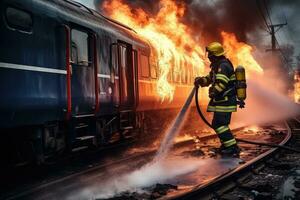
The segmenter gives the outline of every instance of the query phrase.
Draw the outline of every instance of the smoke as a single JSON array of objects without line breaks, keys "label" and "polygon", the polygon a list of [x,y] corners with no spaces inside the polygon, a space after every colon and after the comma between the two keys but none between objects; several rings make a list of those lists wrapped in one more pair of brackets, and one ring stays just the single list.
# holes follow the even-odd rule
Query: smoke
[{"label": "smoke", "polygon": [[[88,199],[104,199],[111,198],[115,196],[122,195],[122,192],[139,193],[147,193],[146,189],[158,183],[164,184],[165,183],[170,183],[170,181],[181,176],[191,173],[197,170],[202,166],[205,166],[205,161],[197,159],[179,159],[173,160],[169,159],[164,161],[156,162],[152,162],[146,165],[131,172],[124,174],[118,174],[121,172],[116,172],[117,176],[110,176],[107,181],[101,181],[101,183],[98,182],[95,186],[84,187],[76,192],[67,197],[66,199],[87,199],[87,197],[91,197]],[[230,167],[238,165],[238,160],[229,161]],[[224,161],[218,161],[221,163],[227,163]]]},{"label": "smoke", "polygon": [[287,95],[288,87],[288,80],[285,72],[282,68],[279,60],[271,57],[263,57],[258,59],[263,59],[266,61],[261,61],[262,63],[267,62],[269,67],[264,70],[264,74],[246,74],[250,77],[247,80],[247,91],[246,108],[237,110],[239,111],[233,115],[233,121],[234,123],[232,127],[237,127],[251,125],[256,124],[256,125],[276,122],[288,119],[299,115],[300,107],[299,105],[294,103]]},{"label": "smoke", "polygon": [[[159,10],[159,2],[160,0],[142,1],[138,0],[123,0],[123,2],[130,6],[132,8],[132,12],[136,12],[139,9],[141,9],[147,12],[147,14],[151,15],[155,15]],[[101,8],[102,4],[105,0],[95,0],[94,3],[96,8],[100,9],[102,12]]]},{"label": "smoke", "polygon": [[[74,191],[70,189],[70,191],[64,191],[64,193],[60,195],[61,199],[105,199],[114,197],[117,199],[121,199],[122,193],[131,193],[134,197],[134,193],[148,193],[156,183],[167,184],[173,184],[181,186],[187,186],[181,188],[181,192],[185,189],[191,189],[192,187],[203,183],[238,166],[239,166],[240,159],[236,158],[222,158],[218,159],[212,158],[201,159],[197,158],[182,159],[177,157],[173,157],[161,162],[153,162],[127,173],[123,169],[121,174],[121,170],[116,169],[103,173],[104,177],[100,176],[95,176],[87,180],[84,179],[80,182],[84,183]],[[113,176],[110,174],[116,174]]]},{"label": "smoke", "polygon": [[248,40],[249,34],[255,34],[259,31],[261,31],[260,26],[262,26],[262,21],[258,14],[257,6],[256,1],[252,0],[216,0],[212,1],[208,0],[207,1],[199,0],[191,0],[187,5],[186,12],[184,18],[184,23],[191,27],[195,35],[201,35],[205,42],[206,43],[217,40],[217,41],[221,41],[221,37],[220,33],[223,31],[233,33],[236,35],[239,41],[247,42]]},{"label": "smoke", "polygon": [[107,185],[104,184],[104,187],[102,187],[102,191],[99,191],[99,197],[104,198],[111,197],[122,192],[127,191],[133,192],[134,191],[139,192],[143,192],[143,188],[149,187],[154,185],[158,183],[167,183],[171,179],[173,179],[181,175],[184,175],[192,172],[198,169],[202,165],[204,164],[203,161],[195,160],[190,160],[186,159],[184,160],[163,161],[157,162],[152,162],[144,166],[143,167],[114,180],[107,183]]},{"label": "smoke", "polygon": [[[221,42],[221,31],[235,33],[239,41],[247,42],[251,34],[256,34],[262,30],[263,23],[255,0],[176,0],[177,5],[185,8],[184,16],[181,18],[182,22],[188,26],[197,41],[202,43],[202,44],[217,40]],[[122,1],[132,8],[132,13],[138,13],[140,8],[150,16],[155,16],[160,8],[159,0],[148,1],[130,0],[124,0]],[[95,6],[105,13],[105,10],[101,10],[101,6],[104,0],[95,0]],[[257,42],[258,37],[255,37],[257,43]]]}]

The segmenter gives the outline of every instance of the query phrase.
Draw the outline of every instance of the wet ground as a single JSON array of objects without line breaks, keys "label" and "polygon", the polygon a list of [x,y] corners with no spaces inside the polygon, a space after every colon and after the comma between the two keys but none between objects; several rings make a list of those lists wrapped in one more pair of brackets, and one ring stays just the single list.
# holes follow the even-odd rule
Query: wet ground
[{"label": "wet ground", "polygon": [[[295,200],[300,199],[300,153],[283,150],[276,157],[268,161],[264,167],[249,176],[246,181],[239,185],[240,186],[229,192],[221,196],[220,199],[228,200],[237,199],[245,199],[249,200],[254,199],[254,200],[259,199]],[[299,127],[293,130],[293,136],[290,141],[289,146],[296,149],[300,149],[300,131]]]},{"label": "wet ground", "polygon": [[[83,172],[63,179],[57,179],[49,184],[44,180],[45,185],[41,184],[40,187],[29,192],[23,189],[15,190],[10,191],[17,197],[24,199],[106,199],[110,198],[117,199],[153,199],[165,196],[170,196],[189,191],[197,185],[202,184],[221,174],[231,170],[269,149],[264,147],[259,147],[255,145],[241,144],[242,152],[239,158],[225,158],[214,153],[214,148],[220,144],[217,139],[201,140],[201,133],[197,137],[173,148],[166,158],[162,160],[151,161],[155,153],[155,147],[151,146],[145,147],[138,146],[130,148],[124,148],[122,153],[118,153],[113,157],[103,155],[99,166]],[[276,142],[281,141],[284,136],[286,131],[283,125],[278,126],[252,127],[241,130],[237,132],[237,136],[244,139],[265,141],[266,142]]]}]

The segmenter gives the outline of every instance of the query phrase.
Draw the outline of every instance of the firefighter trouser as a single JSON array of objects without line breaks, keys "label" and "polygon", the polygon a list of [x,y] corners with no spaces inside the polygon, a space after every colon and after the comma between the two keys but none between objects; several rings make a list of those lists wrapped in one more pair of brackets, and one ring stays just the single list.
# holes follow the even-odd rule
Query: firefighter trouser
[{"label": "firefighter trouser", "polygon": [[212,126],[217,134],[222,144],[225,148],[235,145],[236,145],[236,141],[233,135],[230,130],[229,126],[231,119],[231,112],[214,112],[214,114],[212,122]]}]

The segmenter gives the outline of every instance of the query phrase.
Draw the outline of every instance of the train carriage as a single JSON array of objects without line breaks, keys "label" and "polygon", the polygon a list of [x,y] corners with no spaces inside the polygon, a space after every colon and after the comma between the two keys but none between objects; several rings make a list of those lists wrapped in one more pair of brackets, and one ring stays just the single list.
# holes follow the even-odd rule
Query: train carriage
[{"label": "train carriage", "polygon": [[143,128],[145,111],[149,110],[179,107],[186,96],[186,87],[190,87],[191,78],[175,90],[175,100],[171,103],[162,103],[155,93],[158,74],[156,58],[151,53],[151,49],[148,42],[138,36],[133,30],[90,9],[79,3],[69,0],[1,0],[0,5],[1,14],[0,33],[0,127],[2,135],[1,146],[10,149],[9,159],[15,155],[26,154],[18,157],[16,162],[21,162],[25,160],[36,159],[41,163],[47,157],[63,150],[74,151],[90,145],[98,146],[109,142],[116,133],[121,138],[126,137],[126,133],[131,133]]}]

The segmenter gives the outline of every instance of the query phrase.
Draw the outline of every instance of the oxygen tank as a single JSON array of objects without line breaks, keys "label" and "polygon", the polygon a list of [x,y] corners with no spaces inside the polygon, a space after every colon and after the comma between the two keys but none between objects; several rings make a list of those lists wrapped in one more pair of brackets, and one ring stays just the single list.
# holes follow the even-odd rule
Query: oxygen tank
[{"label": "oxygen tank", "polygon": [[241,66],[238,66],[235,71],[236,81],[236,89],[238,101],[239,100],[243,102],[246,98],[246,87],[247,89],[246,79],[245,68]]}]

